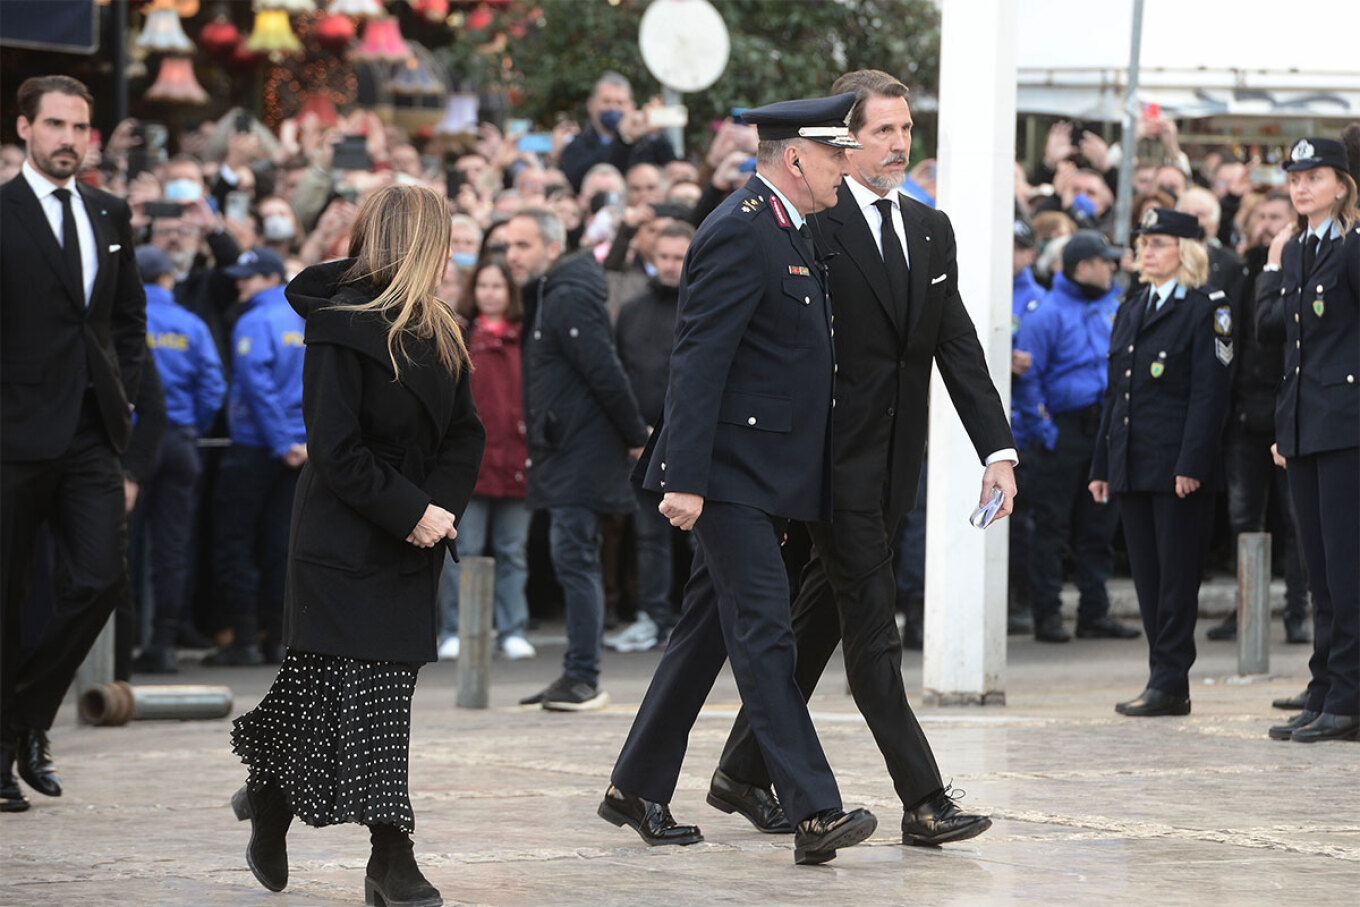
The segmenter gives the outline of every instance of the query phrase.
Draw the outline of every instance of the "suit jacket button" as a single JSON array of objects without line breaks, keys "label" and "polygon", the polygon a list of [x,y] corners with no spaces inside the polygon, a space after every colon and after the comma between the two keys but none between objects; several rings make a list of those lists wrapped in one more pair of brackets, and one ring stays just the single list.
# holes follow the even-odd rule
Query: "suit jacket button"
[{"label": "suit jacket button", "polygon": [[1129,422],[1129,417],[1125,416],[1123,419],[1123,422],[1126,426]]},{"label": "suit jacket button", "polygon": [[895,412],[894,408],[890,406],[887,409],[887,416],[890,417],[894,416]]},{"label": "suit jacket button", "polygon": [[663,461],[660,465],[660,468],[663,472],[666,468],[666,463]]},{"label": "suit jacket button", "polygon": [[1127,392],[1124,393],[1124,398],[1126,401],[1130,399],[1130,394]]},{"label": "suit jacket button", "polygon": [[1347,383],[1351,384],[1355,383],[1355,376],[1352,374],[1348,374],[1346,378]]},{"label": "suit jacket button", "polygon": [[1134,345],[1130,344],[1127,351],[1130,353],[1133,353],[1135,349]]},{"label": "suit jacket button", "polygon": [[810,304],[810,297],[806,296],[804,298],[804,303],[805,305]]},{"label": "suit jacket button", "polygon": [[1296,312],[1294,315],[1294,321],[1297,323],[1301,322],[1300,321],[1300,317],[1299,313]]},{"label": "suit jacket button", "polygon": [[1131,373],[1131,369],[1126,369],[1125,373],[1125,377],[1131,377],[1132,371]]},{"label": "suit jacket button", "polygon": [[1300,368],[1297,366],[1296,365],[1295,374],[1298,375],[1300,371]]},{"label": "suit jacket button", "polygon": [[756,425],[757,421],[756,417],[752,416],[748,418],[747,423],[752,426]]}]

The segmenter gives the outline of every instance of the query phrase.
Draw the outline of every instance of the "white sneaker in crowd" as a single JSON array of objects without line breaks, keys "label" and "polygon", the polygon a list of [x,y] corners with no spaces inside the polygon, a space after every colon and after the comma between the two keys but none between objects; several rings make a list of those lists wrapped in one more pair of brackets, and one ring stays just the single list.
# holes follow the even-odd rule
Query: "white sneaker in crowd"
[{"label": "white sneaker in crowd", "polygon": [[507,660],[518,660],[534,658],[537,653],[533,645],[529,643],[523,635],[512,635],[505,638],[501,646],[502,653]]},{"label": "white sneaker in crowd", "polygon": [[438,656],[440,660],[457,660],[460,653],[460,641],[458,636],[452,636],[445,640],[439,647],[438,652]]},{"label": "white sneaker in crowd", "polygon": [[619,652],[631,652],[646,651],[656,647],[659,641],[659,628],[653,619],[644,612],[639,612],[637,619],[624,630],[606,637],[603,642],[606,647]]}]

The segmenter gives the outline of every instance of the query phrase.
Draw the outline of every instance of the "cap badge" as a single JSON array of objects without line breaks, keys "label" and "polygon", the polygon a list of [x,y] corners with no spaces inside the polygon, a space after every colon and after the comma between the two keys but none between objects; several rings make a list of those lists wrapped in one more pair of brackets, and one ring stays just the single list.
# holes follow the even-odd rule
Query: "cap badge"
[{"label": "cap badge", "polygon": [[1145,228],[1156,228],[1159,224],[1159,215],[1156,208],[1149,208],[1141,220],[1141,226]]},{"label": "cap badge", "polygon": [[1291,151],[1291,161],[1298,162],[1315,157],[1315,149],[1307,139],[1300,139],[1295,145]]}]

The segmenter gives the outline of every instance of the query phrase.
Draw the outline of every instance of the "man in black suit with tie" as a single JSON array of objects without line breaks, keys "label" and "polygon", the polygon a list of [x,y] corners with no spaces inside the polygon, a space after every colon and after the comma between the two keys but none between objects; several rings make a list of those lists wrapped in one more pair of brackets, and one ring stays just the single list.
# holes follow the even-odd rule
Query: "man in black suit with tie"
[{"label": "man in black suit with tie", "polygon": [[756,174],[708,217],[693,239],[683,270],[664,415],[639,464],[646,488],[663,494],[659,510],[673,525],[695,532],[697,546],[682,613],[614,769],[599,815],[616,825],[630,825],[650,844],[689,844],[703,839],[697,827],[677,825],[669,810],[691,728],[725,660],[729,658],[754,734],[769,757],[770,777],[796,827],[795,863],[820,864],[873,833],[877,819],[865,809],[844,812],[837,786],[794,678],[795,651],[780,544],[789,519],[826,520],[831,514],[830,427],[834,385],[834,350],[825,276],[804,223],[806,214],[834,204],[851,142],[844,122],[855,97],[847,92],[836,97],[784,102],[746,111],[743,117],[759,131]]},{"label": "man in black suit with tie", "polygon": [[[932,366],[938,366],[958,413],[985,467],[981,500],[999,488],[1006,496],[998,516],[1008,515],[1015,492],[1013,439],[973,325],[958,293],[955,243],[949,217],[899,193],[908,157],[912,122],[904,84],[887,74],[867,69],[841,76],[832,89],[858,96],[848,126],[862,148],[848,152],[850,167],[836,206],[816,219],[830,254],[830,284],[836,318],[837,392],[833,438],[833,519],[808,525],[817,555],[805,570],[792,614],[797,643],[797,682],[808,698],[838,643],[842,641],[850,689],[878,744],[904,808],[903,843],[931,845],[967,839],[987,830],[990,819],[960,812],[942,783],[931,749],[905,697],[896,624],[892,547],[901,518],[914,507],[927,434],[929,385]],[[738,811],[764,832],[788,830],[770,796],[768,764],[744,714],[739,716],[710,787],[709,803],[726,812]]]},{"label": "man in black suit with tie", "polygon": [[[126,202],[74,179],[89,145],[92,98],[83,83],[61,75],[27,79],[18,90],[18,134],[28,147],[20,175],[0,188],[0,510],[3,520],[0,652],[0,745],[0,809],[19,812],[29,807],[11,772],[16,758],[20,777],[41,794],[58,797],[62,790],[48,747],[47,733],[74,674],[115,606],[126,550],[123,479],[118,457],[131,434],[131,400],[135,398],[146,349],[144,293],[138,275]],[[43,523],[49,524],[64,571],[58,604],[34,650],[21,653],[20,613],[30,585],[35,536]]]}]

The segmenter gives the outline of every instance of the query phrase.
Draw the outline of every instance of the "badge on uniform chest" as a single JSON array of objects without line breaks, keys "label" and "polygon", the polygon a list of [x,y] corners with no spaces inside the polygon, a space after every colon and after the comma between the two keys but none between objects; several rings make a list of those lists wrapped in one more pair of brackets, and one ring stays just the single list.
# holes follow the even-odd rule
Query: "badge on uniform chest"
[{"label": "badge on uniform chest", "polygon": [[1158,355],[1158,359],[1153,361],[1150,366],[1150,371],[1151,377],[1155,379],[1162,377],[1165,371],[1165,359],[1167,355],[1165,351],[1160,351]]},{"label": "badge on uniform chest", "polygon": [[1325,310],[1325,302],[1323,298],[1316,298],[1312,304],[1312,308],[1316,316],[1319,318],[1323,317]]}]

